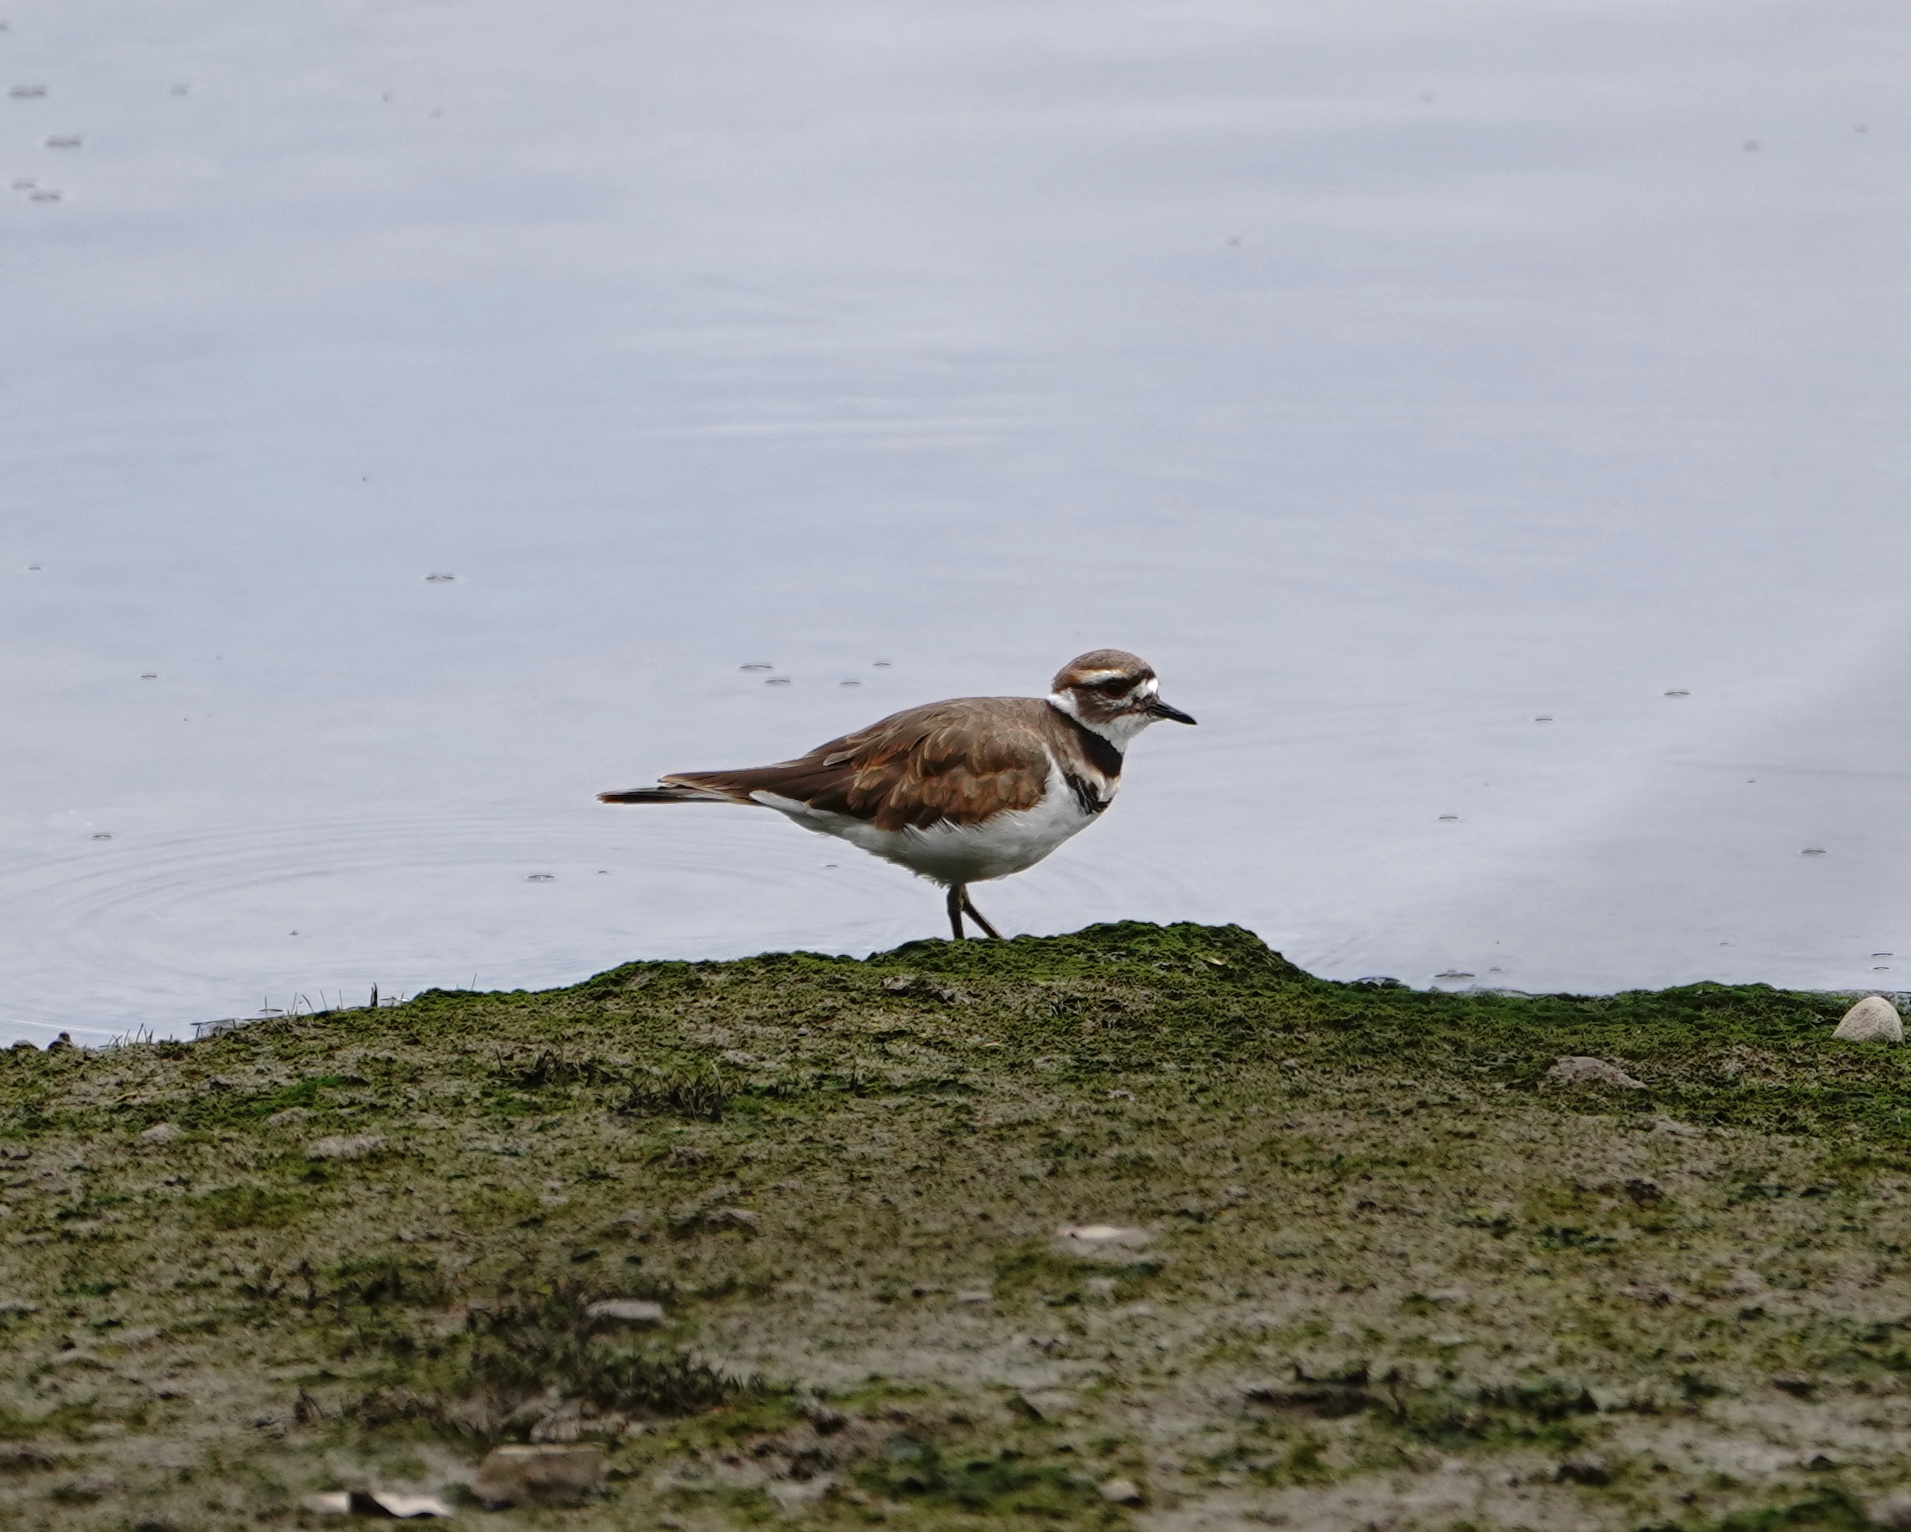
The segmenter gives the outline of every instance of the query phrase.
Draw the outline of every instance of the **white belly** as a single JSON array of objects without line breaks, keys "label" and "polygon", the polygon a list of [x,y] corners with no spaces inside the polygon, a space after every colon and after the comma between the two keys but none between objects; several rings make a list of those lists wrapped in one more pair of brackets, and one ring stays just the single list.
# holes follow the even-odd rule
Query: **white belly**
[{"label": "white belly", "polygon": [[1004,877],[1035,865],[1097,817],[1083,809],[1059,770],[1052,770],[1043,799],[1030,809],[1001,812],[980,824],[965,826],[942,823],[925,828],[883,829],[846,815],[816,810],[799,802],[761,791],[752,795],[756,801],[781,812],[807,829],[839,837],[870,853],[906,867],[920,875],[945,885],[983,881]]}]

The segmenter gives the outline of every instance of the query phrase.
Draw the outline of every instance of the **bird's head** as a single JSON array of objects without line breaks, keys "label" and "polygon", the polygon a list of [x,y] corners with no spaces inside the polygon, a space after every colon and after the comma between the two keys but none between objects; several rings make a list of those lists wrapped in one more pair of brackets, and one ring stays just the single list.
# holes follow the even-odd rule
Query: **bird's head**
[{"label": "bird's head", "polygon": [[1049,702],[1120,749],[1152,722],[1166,719],[1193,726],[1197,720],[1160,699],[1158,681],[1152,668],[1139,657],[1121,650],[1101,649],[1078,656],[1059,671],[1052,682]]}]

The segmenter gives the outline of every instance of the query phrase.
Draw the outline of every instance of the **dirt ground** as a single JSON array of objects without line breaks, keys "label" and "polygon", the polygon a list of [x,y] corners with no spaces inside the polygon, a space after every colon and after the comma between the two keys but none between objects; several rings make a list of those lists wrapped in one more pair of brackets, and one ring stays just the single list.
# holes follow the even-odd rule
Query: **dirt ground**
[{"label": "dirt ground", "polygon": [[[1455,995],[1313,980],[1240,929],[1120,924],[1053,939],[916,944],[864,961],[787,954],[732,963],[638,963],[547,994],[428,993],[402,1006],[258,1021],[197,1042],[0,1052],[0,1523],[63,1532],[155,1532],[326,1523],[301,1505],[314,1491],[371,1487],[441,1491],[464,1522],[508,1528],[999,1527],[1394,1529],[1729,1529],[1897,1526],[1891,1496],[1911,1483],[1911,1092],[1904,1049],[1831,1040],[1848,998],[1712,985],[1599,998]],[[485,1510],[470,1485],[494,1444],[601,1442],[609,1474],[581,1503]],[[661,1324],[592,1320],[591,1303],[654,1299]],[[1576,1056],[1613,1066],[1562,1081],[1554,1065]]]}]

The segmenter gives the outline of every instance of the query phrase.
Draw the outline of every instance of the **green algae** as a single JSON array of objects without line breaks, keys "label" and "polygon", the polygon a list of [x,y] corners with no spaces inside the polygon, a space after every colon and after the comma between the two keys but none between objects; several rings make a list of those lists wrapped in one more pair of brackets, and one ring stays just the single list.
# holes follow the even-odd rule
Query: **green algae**
[{"label": "green algae", "polygon": [[[497,1524],[741,1526],[798,1514],[814,1525],[1221,1524],[1615,1527],[1835,1526],[1892,1485],[1911,1372],[1911,1067],[1903,1050],[1830,1041],[1847,998],[1716,984],[1598,997],[1441,993],[1313,979],[1241,929],[1118,923],[1056,938],[914,943],[864,961],[791,953],[727,963],[634,963],[545,994],[429,992],[400,1007],[267,1019],[197,1042],[0,1053],[0,1436],[48,1449],[0,1474],[0,1510],[21,1527],[234,1526],[297,1520],[298,1495],[345,1481],[463,1484],[490,1443],[581,1436],[611,1448],[605,1495],[571,1511],[496,1512]],[[1146,1248],[1103,1263],[1060,1248],[1057,1227],[1096,1221],[1144,1228]],[[1643,1090],[1574,1089],[1548,1079],[1557,1058],[1584,1053],[1618,1064]],[[592,1300],[655,1298],[668,1321],[630,1334],[586,1322]],[[311,1141],[359,1134],[384,1141],[359,1159],[310,1159]],[[1139,1514],[1099,1494],[1112,1476],[1143,1486]]]}]

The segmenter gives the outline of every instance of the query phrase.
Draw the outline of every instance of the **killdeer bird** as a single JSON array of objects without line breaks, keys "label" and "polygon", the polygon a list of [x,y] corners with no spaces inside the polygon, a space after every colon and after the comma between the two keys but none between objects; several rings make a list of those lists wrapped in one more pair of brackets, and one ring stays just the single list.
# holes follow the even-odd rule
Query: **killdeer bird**
[{"label": "killdeer bird", "polygon": [[944,886],[953,936],[963,939],[965,914],[992,939],[1000,935],[969,900],[968,885],[1027,870],[1097,818],[1116,796],[1126,747],[1145,728],[1161,718],[1191,725],[1197,720],[1161,700],[1154,670],[1134,654],[1104,648],[1079,656],[1056,674],[1047,698],[1002,697],[953,699],[905,710],[786,762],[751,769],[667,774],[653,787],[599,794],[604,803],[732,803],[773,808],[804,828],[836,836]]}]

